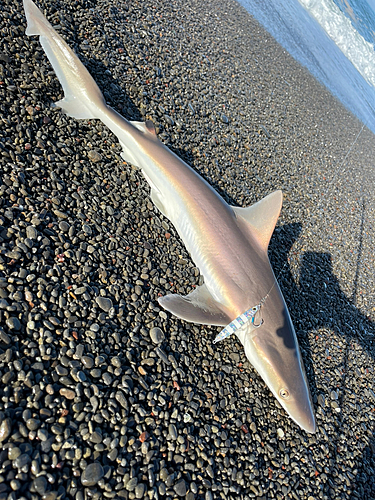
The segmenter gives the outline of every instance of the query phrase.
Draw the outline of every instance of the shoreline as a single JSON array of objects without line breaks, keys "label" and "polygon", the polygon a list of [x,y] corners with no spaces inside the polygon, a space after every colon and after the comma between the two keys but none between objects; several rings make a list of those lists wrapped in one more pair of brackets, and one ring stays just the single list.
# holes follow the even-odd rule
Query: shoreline
[{"label": "shoreline", "polygon": [[334,499],[375,498],[374,388],[375,283],[374,268],[374,135],[365,127],[354,144],[363,125],[263,30],[236,2],[121,2],[78,0],[73,6],[62,0],[58,10],[47,2],[38,2],[54,26],[81,58],[104,93],[106,102],[130,120],[153,119],[160,139],[202,175],[231,205],[248,206],[278,188],[284,192],[284,207],[270,245],[270,258],[294,322],[313,396],[318,426],[317,435],[304,434],[284,413],[248,361],[236,338],[215,346],[211,345],[218,329],[183,323],[159,308],[156,297],[172,291],[185,295],[200,283],[200,276],[170,222],[150,203],[148,187],[140,172],[122,161],[118,142],[100,122],[71,120],[50,106],[63,94],[36,37],[26,37],[22,4],[5,4],[1,27],[5,28],[0,91],[3,124],[0,135],[0,386],[0,498],[30,498],[30,487],[44,500],[96,498],[130,499],[184,498],[191,500],[267,498]]}]

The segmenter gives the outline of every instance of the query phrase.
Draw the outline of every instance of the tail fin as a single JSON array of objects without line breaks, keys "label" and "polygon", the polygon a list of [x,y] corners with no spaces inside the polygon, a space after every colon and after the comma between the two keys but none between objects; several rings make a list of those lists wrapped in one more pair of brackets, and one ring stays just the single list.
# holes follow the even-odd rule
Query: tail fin
[{"label": "tail fin", "polygon": [[79,59],[60,36],[53,28],[32,0],[23,0],[24,9],[27,21],[26,35],[39,35],[41,44],[64,90],[64,98],[55,104],[70,116],[79,119],[86,119],[97,118],[99,109],[105,106],[104,99],[100,90],[91,76]]},{"label": "tail fin", "polygon": [[26,34],[28,36],[35,35],[39,35],[41,34],[39,25],[42,24],[51,28],[52,30],[52,27],[35,4],[30,0],[24,0],[23,4],[27,21],[27,25]]}]

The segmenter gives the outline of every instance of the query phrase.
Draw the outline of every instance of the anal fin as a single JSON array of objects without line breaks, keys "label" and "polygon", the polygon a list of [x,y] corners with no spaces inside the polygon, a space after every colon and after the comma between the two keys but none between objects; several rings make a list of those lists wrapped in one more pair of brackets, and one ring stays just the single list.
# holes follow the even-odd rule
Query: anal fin
[{"label": "anal fin", "polygon": [[120,146],[121,145],[123,150],[121,154],[120,155],[126,162],[131,164],[135,167],[139,167],[138,163],[133,154],[132,154],[130,150],[124,143],[120,142]]},{"label": "anal fin", "polygon": [[174,315],[186,321],[206,325],[212,325],[225,326],[230,322],[230,318],[228,316],[222,309],[220,304],[215,301],[207,288],[208,287],[204,284],[186,296],[182,296],[175,294],[165,296],[158,299],[160,305]]}]

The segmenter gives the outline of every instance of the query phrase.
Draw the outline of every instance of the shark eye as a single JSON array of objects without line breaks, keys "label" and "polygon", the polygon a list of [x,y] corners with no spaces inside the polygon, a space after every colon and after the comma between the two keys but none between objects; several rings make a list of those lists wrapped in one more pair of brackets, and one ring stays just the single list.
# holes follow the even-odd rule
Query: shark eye
[{"label": "shark eye", "polygon": [[283,389],[280,389],[279,394],[282,399],[288,399],[290,395],[289,391],[285,388],[281,388]]}]

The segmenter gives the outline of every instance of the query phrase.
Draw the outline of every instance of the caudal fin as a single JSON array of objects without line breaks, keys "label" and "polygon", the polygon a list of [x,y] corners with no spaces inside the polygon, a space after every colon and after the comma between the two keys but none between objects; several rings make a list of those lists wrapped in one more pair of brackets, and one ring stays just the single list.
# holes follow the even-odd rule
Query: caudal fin
[{"label": "caudal fin", "polygon": [[97,118],[99,109],[105,105],[104,99],[100,90],[87,70],[76,55],[69,47],[44,16],[32,0],[23,0],[23,2],[27,23],[26,35],[39,35],[41,44],[64,90],[64,98],[54,104],[70,116],[79,119],[86,119]]}]

